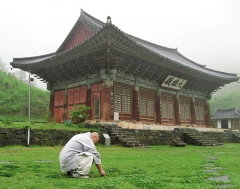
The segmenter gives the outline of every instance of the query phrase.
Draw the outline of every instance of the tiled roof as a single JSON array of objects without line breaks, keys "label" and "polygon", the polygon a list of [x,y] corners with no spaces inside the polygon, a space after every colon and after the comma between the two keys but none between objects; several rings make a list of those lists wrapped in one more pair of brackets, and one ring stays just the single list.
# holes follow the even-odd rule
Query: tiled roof
[{"label": "tiled roof", "polygon": [[211,115],[211,119],[229,119],[236,118],[240,118],[240,112],[238,111],[238,107],[230,109],[215,109],[214,113]]},{"label": "tiled roof", "polygon": [[[99,20],[93,17],[81,9],[81,14],[74,26],[59,48],[55,53],[50,54],[36,57],[25,58],[14,58],[13,64],[24,64],[39,63],[47,59],[53,59],[59,57],[80,47],[86,43],[93,37],[105,28],[107,24],[106,24]],[[115,26],[111,24],[111,27],[120,33],[130,41],[147,52],[151,53],[172,62],[175,65],[181,69],[184,67],[208,76],[213,77],[219,78],[225,80],[234,81],[238,81],[237,74],[227,73],[213,70],[206,68],[206,66],[198,64],[191,60],[185,57],[178,52],[177,49],[168,48],[158,45],[149,42],[133,36],[123,32]],[[71,38],[76,31],[80,24],[84,24],[91,28],[94,34],[87,39],[81,43],[65,51],[61,52],[65,45]]]},{"label": "tiled roof", "polygon": [[178,52],[177,49],[174,49],[168,48],[151,43],[135,37],[127,34],[128,36],[134,40],[140,45],[146,48],[159,55],[169,59],[180,65],[190,68],[196,71],[202,72],[206,74],[214,75],[218,77],[225,78],[232,78],[238,75],[234,74],[231,74],[217,71],[206,68],[206,67],[207,66],[196,63],[193,61],[185,57]]},{"label": "tiled roof", "polygon": [[13,62],[20,64],[29,64],[37,62],[41,62],[42,61],[50,58],[54,56],[56,53],[49,53],[51,54],[47,54],[33,57],[19,58],[13,58]]}]

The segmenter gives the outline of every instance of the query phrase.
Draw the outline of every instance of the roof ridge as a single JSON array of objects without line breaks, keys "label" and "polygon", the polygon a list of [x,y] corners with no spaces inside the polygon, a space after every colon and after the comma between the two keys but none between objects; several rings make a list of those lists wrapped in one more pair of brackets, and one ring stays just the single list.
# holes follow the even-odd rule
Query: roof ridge
[{"label": "roof ridge", "polygon": [[220,111],[235,110],[237,108],[229,108],[227,109],[216,109]]},{"label": "roof ridge", "polygon": [[238,111],[238,107],[235,108],[235,113],[239,115],[240,115],[240,112]]},{"label": "roof ridge", "polygon": [[[187,58],[180,53],[178,52],[177,48],[175,49],[169,48],[152,43],[139,38],[128,34],[124,32],[113,24],[111,24],[111,26],[126,37],[131,41],[137,45],[147,50],[148,51],[158,55],[162,57],[170,60],[170,61],[178,63],[177,61],[163,55],[158,53],[155,51],[147,47],[151,45],[151,46],[156,48],[160,47],[162,51],[163,50],[165,50],[167,52],[172,52],[176,54],[178,56],[184,59],[189,62],[189,63],[198,67],[202,69],[204,69],[199,72],[202,72],[208,75],[212,76],[212,73],[205,72],[203,71],[204,70],[225,75],[237,77],[237,78],[238,79],[240,79],[240,77],[238,77],[237,76],[237,74],[231,74],[224,72],[217,71],[210,69],[206,68],[206,65],[202,65],[197,63],[193,61],[188,58]],[[199,71],[195,68],[191,68],[194,69],[197,71]],[[219,76],[217,77],[221,77],[223,76]]]},{"label": "roof ridge", "polygon": [[86,12],[82,9],[81,10],[81,14],[86,15],[89,19],[90,17],[92,21],[93,19],[96,23],[97,21],[97,24],[102,26],[106,24],[105,23],[98,19],[92,16]]},{"label": "roof ridge", "polygon": [[192,60],[188,58],[183,55],[176,49],[176,53],[183,58],[189,61],[195,65],[196,65],[203,68],[207,69],[206,66],[207,65],[204,65],[197,63]]},{"label": "roof ridge", "polygon": [[[96,33],[96,31],[103,27],[105,24],[101,21],[92,16],[87,13],[82,9],[81,8],[80,15],[72,28],[64,40],[59,47],[56,52],[59,53],[60,53],[60,51],[64,48],[64,44],[68,43],[67,42],[75,32],[73,31],[75,30],[79,27],[80,23],[84,23],[85,24],[89,27],[94,30],[93,33]],[[91,24],[86,23],[86,21],[89,21]],[[96,26],[97,27],[92,27],[92,25]]]},{"label": "roof ridge", "polygon": [[[159,47],[164,50],[169,51],[173,51],[183,58],[189,61],[195,65],[200,67],[203,68],[213,71],[216,71],[214,70],[213,70],[206,68],[206,65],[204,65],[197,63],[181,54],[178,50],[177,48],[171,48],[163,46],[147,41],[137,37],[131,35],[124,32],[119,29],[120,31],[132,39],[136,42],[138,42],[134,39],[138,39],[138,40],[153,46],[155,47]],[[218,73],[222,73],[226,74],[224,72],[220,72]],[[147,47],[142,46],[145,48]],[[113,25],[113,26],[117,27],[114,25]],[[143,46],[140,44],[139,44],[139,45]]]},{"label": "roof ridge", "polygon": [[159,47],[164,49],[169,50],[175,51],[176,49],[175,48],[171,48],[163,46],[150,42],[137,37],[131,35],[124,32],[123,33],[134,39],[135,38],[143,42],[145,42],[151,45]]}]

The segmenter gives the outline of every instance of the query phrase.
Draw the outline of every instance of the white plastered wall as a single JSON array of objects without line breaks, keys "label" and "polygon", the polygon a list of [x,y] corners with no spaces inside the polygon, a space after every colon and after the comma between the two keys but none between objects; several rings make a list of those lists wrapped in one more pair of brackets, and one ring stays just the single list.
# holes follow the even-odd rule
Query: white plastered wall
[{"label": "white plastered wall", "polygon": [[231,126],[231,119],[228,119],[228,127],[230,130]]},{"label": "white plastered wall", "polygon": [[217,120],[217,128],[221,128],[221,120]]}]

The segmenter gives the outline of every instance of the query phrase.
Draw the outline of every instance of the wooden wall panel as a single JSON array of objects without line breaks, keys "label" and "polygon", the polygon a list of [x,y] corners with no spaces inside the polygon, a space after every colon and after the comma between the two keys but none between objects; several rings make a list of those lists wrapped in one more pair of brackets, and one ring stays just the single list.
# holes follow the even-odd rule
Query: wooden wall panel
[{"label": "wooden wall panel", "polygon": [[94,92],[98,92],[103,90],[103,84],[101,83],[97,84],[93,84],[91,87],[91,91]]},{"label": "wooden wall panel", "polygon": [[54,118],[55,122],[60,123],[64,122],[63,121],[63,108],[61,107],[56,107],[58,108],[54,108]]},{"label": "wooden wall panel", "polygon": [[73,88],[68,90],[68,107],[69,105],[80,104],[85,104],[86,102],[86,86],[81,86],[83,87],[79,87]]},{"label": "wooden wall panel", "polygon": [[68,119],[70,119],[71,115],[70,114],[71,110],[75,107],[73,106],[68,106],[67,111],[68,109],[68,117],[67,115]]},{"label": "wooden wall panel", "polygon": [[64,51],[73,47],[76,45],[80,44],[81,43],[86,39],[92,35],[93,33],[88,27],[81,25],[77,30],[70,40],[68,42],[65,47],[64,47],[62,51]]},{"label": "wooden wall panel", "polygon": [[79,104],[80,102],[80,88],[74,88],[73,92],[74,90],[73,94],[74,104]]},{"label": "wooden wall panel", "polygon": [[86,91],[87,93],[86,89],[87,91],[86,86],[84,86],[80,88],[80,103],[86,103]]},{"label": "wooden wall panel", "polygon": [[57,106],[63,106],[64,100],[64,91],[56,91],[54,94],[54,104],[55,108]]},{"label": "wooden wall panel", "polygon": [[74,100],[73,95],[73,89],[69,89],[68,92],[68,105],[73,105],[74,103],[73,98]]}]

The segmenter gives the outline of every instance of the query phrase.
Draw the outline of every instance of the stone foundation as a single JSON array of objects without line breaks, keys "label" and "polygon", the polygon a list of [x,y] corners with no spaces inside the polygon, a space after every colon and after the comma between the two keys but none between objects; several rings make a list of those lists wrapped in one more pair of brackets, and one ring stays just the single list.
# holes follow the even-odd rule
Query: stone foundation
[{"label": "stone foundation", "polygon": [[[136,137],[142,143],[146,145],[171,145],[173,138],[180,138],[182,141],[183,139],[182,129],[166,130],[159,130],[139,129],[135,129],[121,128],[127,130],[131,135]],[[56,130],[52,130],[30,129],[30,136],[29,145],[39,145],[52,146],[57,145],[61,146],[65,145],[68,140],[74,135],[79,133],[78,131]],[[28,145],[28,127],[19,129],[7,128],[0,128],[0,146],[13,145]],[[240,143],[240,136],[235,132],[228,131],[222,132],[218,132],[210,131],[208,132],[204,132],[204,134],[210,137],[214,137],[218,142],[223,143],[229,143],[231,142]],[[111,131],[110,133],[111,128],[116,127],[120,127],[115,124],[111,124],[102,124],[99,134],[100,134],[100,143],[105,144],[104,138],[102,134],[107,132],[111,138],[111,144],[117,144],[118,140],[111,136]],[[90,129],[88,130],[90,131],[97,127],[92,127],[89,124],[85,126]]]}]

